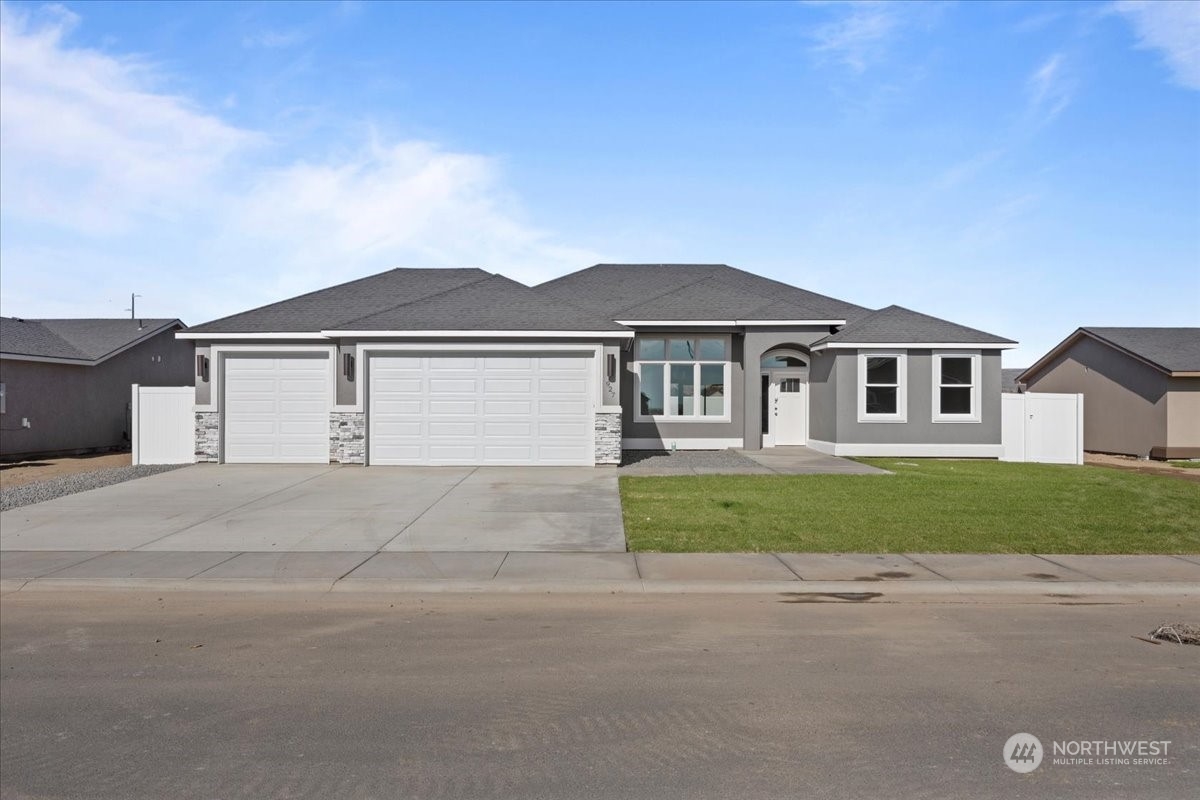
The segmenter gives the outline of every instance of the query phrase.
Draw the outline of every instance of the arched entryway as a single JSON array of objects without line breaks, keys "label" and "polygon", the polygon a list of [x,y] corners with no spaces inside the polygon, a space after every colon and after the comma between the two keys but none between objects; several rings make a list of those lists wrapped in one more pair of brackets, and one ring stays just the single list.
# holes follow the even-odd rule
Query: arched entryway
[{"label": "arched entryway", "polygon": [[809,356],[803,351],[788,347],[780,347],[769,350],[760,358],[762,446],[767,447],[793,445],[806,445],[808,438],[808,378]]}]

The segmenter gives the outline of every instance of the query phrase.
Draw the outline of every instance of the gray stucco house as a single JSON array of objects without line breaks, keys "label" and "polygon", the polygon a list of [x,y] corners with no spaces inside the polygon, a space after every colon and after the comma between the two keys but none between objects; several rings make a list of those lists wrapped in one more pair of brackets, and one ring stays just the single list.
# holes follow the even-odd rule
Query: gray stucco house
[{"label": "gray stucco house", "polygon": [[1084,450],[1154,458],[1200,458],[1200,328],[1108,327],[1080,327],[1018,377],[1021,387],[1030,392],[1083,394],[1086,412],[1084,422]]},{"label": "gray stucco house", "polygon": [[177,340],[174,334],[185,327],[178,319],[23,319],[0,316],[0,457],[11,459],[85,453],[129,447],[131,385],[191,386],[193,349],[189,342]]},{"label": "gray stucco house", "polygon": [[196,453],[199,460],[235,462],[330,462],[381,464],[618,464],[623,449],[722,449],[804,445],[830,454],[993,457],[1001,455],[1000,352],[1016,342],[895,306],[874,311],[723,265],[602,264],[532,287],[477,269],[397,269],[207,323],[177,334],[196,344]]}]

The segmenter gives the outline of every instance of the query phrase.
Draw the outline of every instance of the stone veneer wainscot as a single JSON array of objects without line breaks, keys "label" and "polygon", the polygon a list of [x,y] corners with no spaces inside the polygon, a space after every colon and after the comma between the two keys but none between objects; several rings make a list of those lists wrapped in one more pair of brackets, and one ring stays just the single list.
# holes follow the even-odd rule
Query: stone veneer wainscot
[{"label": "stone veneer wainscot", "polygon": [[595,416],[595,464],[600,465],[617,465],[621,462],[622,450],[622,414],[618,412],[607,413],[597,412]]}]

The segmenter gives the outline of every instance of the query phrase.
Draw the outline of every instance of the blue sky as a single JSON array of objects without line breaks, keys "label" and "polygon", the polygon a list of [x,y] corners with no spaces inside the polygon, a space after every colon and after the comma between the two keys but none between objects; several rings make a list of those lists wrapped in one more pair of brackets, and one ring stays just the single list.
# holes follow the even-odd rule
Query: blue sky
[{"label": "blue sky", "polygon": [[1200,3],[750,3],[726,4],[4,3],[0,12],[0,304],[3,314],[21,316],[119,316],[136,290],[139,313],[198,322],[394,266],[480,266],[532,284],[600,261],[725,262],[866,306],[903,305],[1022,341],[1006,365],[1028,364],[1078,325],[1200,325]]}]

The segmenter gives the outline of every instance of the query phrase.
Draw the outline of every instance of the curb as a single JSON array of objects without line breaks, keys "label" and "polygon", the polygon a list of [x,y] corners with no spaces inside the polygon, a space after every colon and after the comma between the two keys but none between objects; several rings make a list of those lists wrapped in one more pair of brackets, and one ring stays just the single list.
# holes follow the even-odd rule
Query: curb
[{"label": "curb", "polygon": [[494,580],[416,580],[368,579],[269,581],[253,579],[236,580],[76,579],[41,578],[24,581],[0,581],[0,594],[79,590],[201,592],[440,593],[501,594],[774,594],[851,601],[925,598],[1032,597],[1065,601],[1099,597],[1200,597],[1200,582],[1100,582],[972,581],[744,581],[580,580],[572,581]]}]

